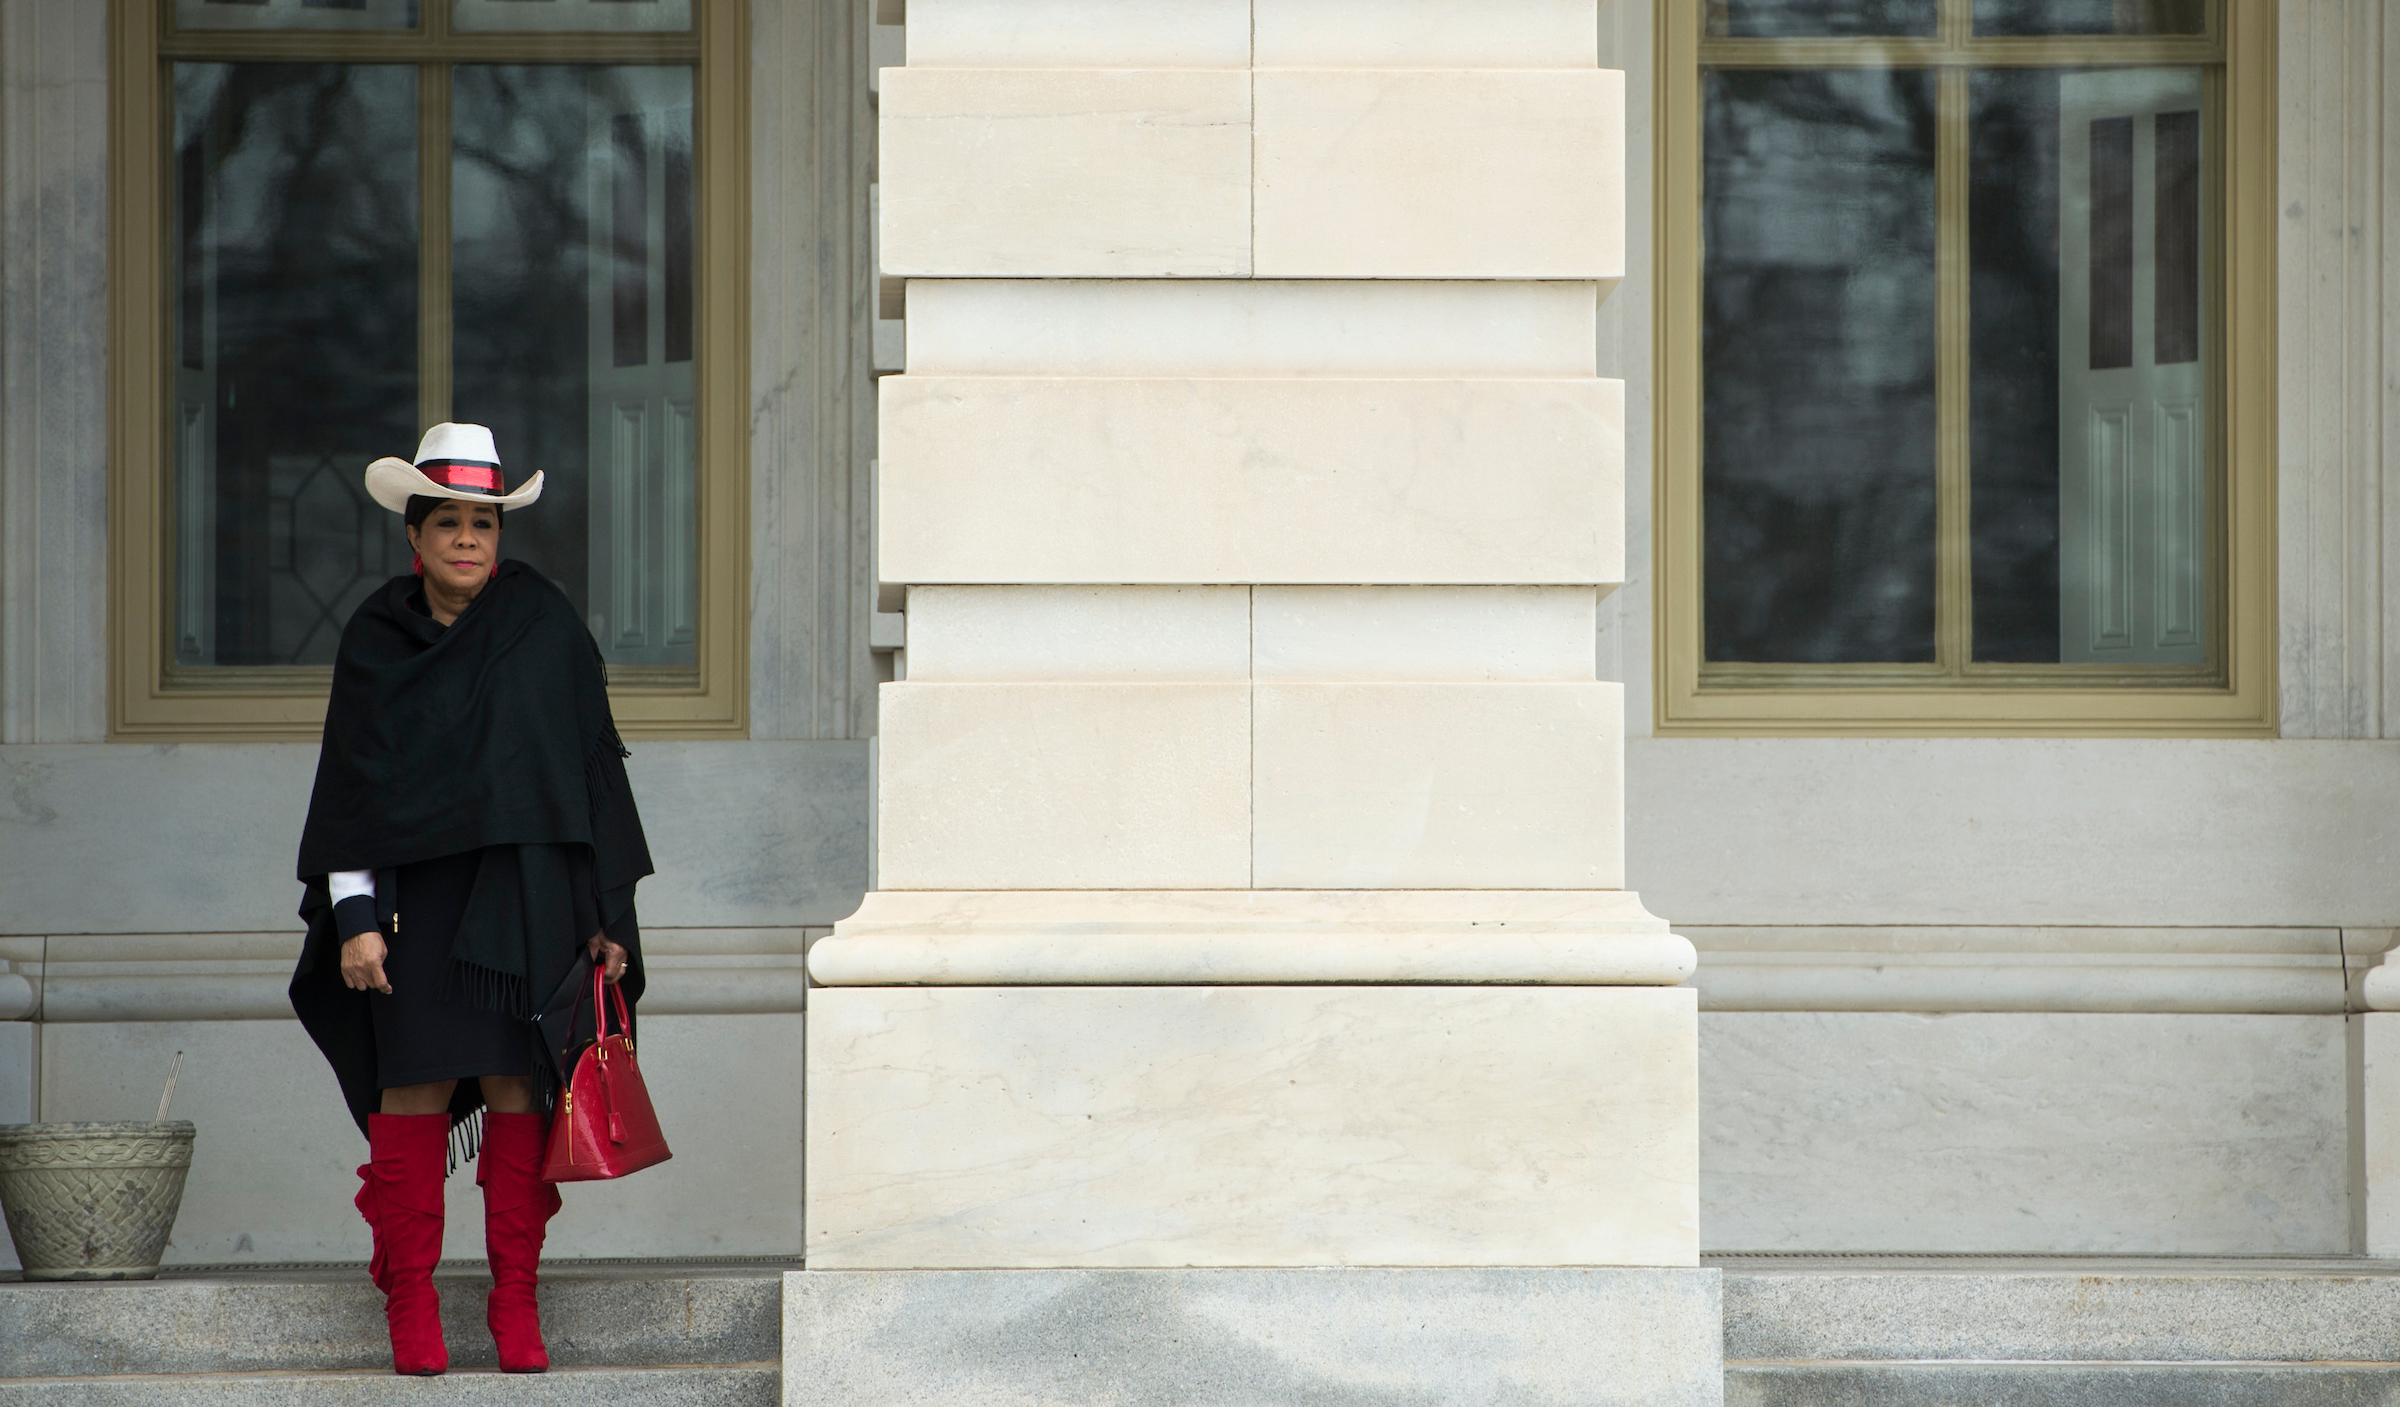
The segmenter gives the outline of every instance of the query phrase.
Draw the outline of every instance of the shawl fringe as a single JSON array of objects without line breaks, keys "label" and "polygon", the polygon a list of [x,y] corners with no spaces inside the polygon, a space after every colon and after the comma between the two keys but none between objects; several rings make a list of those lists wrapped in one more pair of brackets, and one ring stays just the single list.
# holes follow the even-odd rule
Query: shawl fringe
[{"label": "shawl fringe", "polygon": [[603,724],[586,756],[584,765],[589,809],[596,818],[600,812],[603,797],[619,792],[615,777],[621,775],[622,767],[610,765],[612,761],[620,763],[631,756],[630,749],[623,744],[612,716],[604,716]]},{"label": "shawl fringe", "polygon": [[462,958],[453,959],[451,974],[453,989],[460,1000],[471,1006],[500,1013],[520,1021],[530,1021],[533,1011],[526,980],[523,976],[484,966]]},{"label": "shawl fringe", "polygon": [[449,1131],[447,1173],[455,1173],[462,1164],[474,1162],[478,1155],[484,1131],[484,1106],[479,1104],[469,1112],[455,1118]]}]

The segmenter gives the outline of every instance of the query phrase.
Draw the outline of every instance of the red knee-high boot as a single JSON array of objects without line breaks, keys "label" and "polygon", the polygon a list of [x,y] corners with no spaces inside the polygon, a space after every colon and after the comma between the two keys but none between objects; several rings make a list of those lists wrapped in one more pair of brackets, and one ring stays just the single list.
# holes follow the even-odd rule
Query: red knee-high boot
[{"label": "red knee-high boot", "polygon": [[546,1119],[539,1113],[486,1113],[477,1180],[484,1192],[487,1252],[494,1283],[487,1305],[487,1318],[504,1372],[543,1373],[550,1364],[540,1329],[537,1295],[538,1265],[548,1222],[562,1204],[556,1187],[541,1177],[546,1141]]},{"label": "red knee-high boot", "polygon": [[370,1276],[385,1296],[395,1373],[406,1375],[435,1375],[446,1371],[448,1358],[441,1327],[438,1296],[430,1277],[440,1257],[444,1226],[444,1190],[450,1117],[446,1115],[369,1115],[370,1162],[358,1169],[363,1184],[355,1203],[374,1231]]}]

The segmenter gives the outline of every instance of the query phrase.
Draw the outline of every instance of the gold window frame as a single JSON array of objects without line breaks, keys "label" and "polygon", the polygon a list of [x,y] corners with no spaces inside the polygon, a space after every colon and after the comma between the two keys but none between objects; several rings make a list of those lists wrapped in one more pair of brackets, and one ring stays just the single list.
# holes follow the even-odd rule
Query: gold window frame
[{"label": "gold window frame", "polygon": [[[1940,0],[1936,38],[1774,39],[1703,37],[1704,0],[1666,0],[1657,13],[1654,373],[1656,377],[1654,731],[1660,735],[1978,735],[2271,736],[2276,732],[2275,473],[2276,401],[2275,0],[2214,0],[2204,36],[1975,38],[1971,0]],[[1982,67],[2209,65],[2208,135],[2221,160],[2210,204],[2210,334],[2219,353],[2212,393],[2212,664],[2203,671],[2082,665],[1978,665],[1971,662],[1967,285],[1966,74]],[[1710,67],[1853,67],[1933,68],[1941,103],[1937,135],[1937,663],[1825,665],[1707,663],[1704,655],[1701,346],[1701,72]]]},{"label": "gold window frame", "polygon": [[694,0],[694,30],[684,34],[451,32],[447,0],[425,0],[416,31],[173,31],[170,0],[110,0],[110,505],[110,737],[130,741],[314,741],[321,731],[331,668],[177,669],[168,650],[175,565],[166,387],[172,315],[167,212],[171,211],[170,64],[176,60],[418,63],[421,228],[442,236],[420,240],[420,422],[447,420],[450,406],[449,76],[452,63],[689,63],[695,66],[696,551],[699,631],[696,670],[613,669],[610,692],[616,720],[628,736],[718,738],[746,735],[748,684],[748,44],[746,0]]}]

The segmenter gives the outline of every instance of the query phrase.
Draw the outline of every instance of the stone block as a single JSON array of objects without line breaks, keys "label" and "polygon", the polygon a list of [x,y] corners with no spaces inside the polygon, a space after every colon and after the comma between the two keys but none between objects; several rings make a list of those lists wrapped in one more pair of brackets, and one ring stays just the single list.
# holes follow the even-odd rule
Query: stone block
[{"label": "stone block", "polygon": [[1250,62],[1251,17],[1249,0],[911,0],[905,13],[908,64],[912,67],[1016,68],[1246,68]]},{"label": "stone block", "polygon": [[0,1021],[0,1124],[32,1122],[34,1118],[34,1040],[38,1027],[29,1020]]},{"label": "stone block", "polygon": [[1596,591],[1587,587],[1295,587],[1259,586],[1253,592],[1252,676],[1260,680],[1590,682],[1595,678]]},{"label": "stone block", "polygon": [[1040,379],[897,376],[881,382],[880,576],[890,583],[1239,583],[1592,584],[1620,581],[1623,568],[1622,383],[1596,380]]},{"label": "stone block", "polygon": [[[144,746],[68,745],[0,747],[0,821],[9,831],[0,853],[0,934],[296,930],[300,888],[292,876],[292,855],[306,812],[317,756],[314,745],[242,744]],[[147,856],[142,865],[124,866],[110,858],[127,854]]]},{"label": "stone block", "polygon": [[1618,279],[1625,266],[1623,74],[1606,70],[1306,70],[1260,70],[1256,75],[1255,272],[1262,278]]},{"label": "stone block", "polygon": [[1692,993],[1683,987],[1259,986],[1253,987],[824,987],[812,994],[807,1185],[809,1265],[822,1269],[1384,1265],[1696,1265]]},{"label": "stone block", "polygon": [[2365,1252],[2375,1257],[2400,1257],[2400,1012],[2369,1011],[2352,1016],[2358,1042],[2362,1167]]},{"label": "stone block", "polygon": [[1218,888],[1248,885],[1250,700],[1244,684],[945,684],[885,684],[880,691],[879,882],[886,889]]},{"label": "stone block", "polygon": [[[175,1051],[186,1052],[172,1113],[198,1125],[193,1164],[166,1265],[366,1260],[370,1233],[351,1203],[366,1145],[343,1106],[329,1069],[296,1020],[44,1024],[42,1113],[47,1120],[150,1118]],[[566,1208],[550,1227],[548,1253],[556,1258],[798,1254],[800,1205],[790,1172],[800,1161],[801,1016],[649,1017],[640,1022],[642,1067],[677,1157],[633,1180],[578,1184],[565,1189]],[[471,1260],[483,1256],[481,1196],[470,1175],[450,1179],[446,1256]],[[745,1071],[745,1098],[729,1103],[721,1090],[727,1069]]]},{"label": "stone block", "polygon": [[1593,68],[1597,64],[1599,0],[1253,0],[1257,67],[1421,69],[1464,68],[1512,69]]},{"label": "stone block", "polygon": [[958,280],[912,280],[907,297],[908,369],[911,375],[1468,377],[1587,377],[1596,375],[1597,284],[1575,282],[1222,280]]},{"label": "stone block", "polygon": [[2400,872],[2379,817],[2400,816],[2400,749],[2385,741],[2200,738],[1715,738],[1635,736],[1628,746],[1634,872],[1659,909],[1682,923],[1721,925],[2002,925],[2166,928],[2390,926],[2400,911]]},{"label": "stone block", "polygon": [[646,925],[713,928],[824,925],[852,910],[867,884],[868,745],[860,740],[689,742],[635,739],[627,767],[658,872],[639,887],[640,912]]},{"label": "stone block", "polygon": [[1191,985],[1403,982],[1674,985],[1688,980],[1696,963],[1694,949],[1627,891],[1243,890],[1213,891],[879,891],[810,951],[810,973],[821,986]]},{"label": "stone block", "polygon": [[883,274],[906,276],[996,276],[1241,277],[1250,274],[1250,74],[1243,70],[901,69],[883,71],[880,98],[880,260]]},{"label": "stone block", "polygon": [[1606,889],[1623,887],[1622,686],[1613,684],[1261,684],[1255,686],[1254,883],[1263,887],[1335,888]]},{"label": "stone block", "polygon": [[843,1273],[812,1270],[788,1274],[784,1285],[787,1407],[1020,1407],[1182,1407],[1186,1404],[1518,1404],[1522,1407],[1714,1407],[1722,1401],[1717,1271],[1644,1269],[1357,1269]]},{"label": "stone block", "polygon": [[908,594],[908,678],[910,682],[1145,682],[1245,681],[1250,675],[1250,589],[1242,587],[919,586]]},{"label": "stone block", "polygon": [[[136,747],[92,744],[0,748],[0,824],[9,828],[0,856],[0,936],[284,933],[297,953],[299,886],[292,874],[293,848],[304,819],[318,750],[314,744],[191,744]],[[854,908],[866,882],[867,744],[852,740],[690,742],[635,738],[627,766],[658,873],[640,886],[640,909],[646,926],[732,927],[828,924]],[[140,866],[117,863],[126,853],[146,856]]]},{"label": "stone block", "polygon": [[2350,1249],[2350,1179],[2342,1018],[2282,1016],[1713,1012],[1702,1017],[1703,1191],[1710,1250],[2071,1254],[2328,1255]]}]

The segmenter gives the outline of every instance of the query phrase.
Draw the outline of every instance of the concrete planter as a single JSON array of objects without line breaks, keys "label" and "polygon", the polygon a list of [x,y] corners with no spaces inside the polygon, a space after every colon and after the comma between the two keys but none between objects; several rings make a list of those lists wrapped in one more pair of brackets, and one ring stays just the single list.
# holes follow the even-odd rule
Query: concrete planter
[{"label": "concrete planter", "polygon": [[0,1204],[27,1280],[114,1280],[154,1278],[178,1210],[191,1158],[195,1127],[188,1121],[0,1124]]}]

